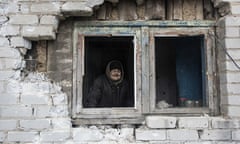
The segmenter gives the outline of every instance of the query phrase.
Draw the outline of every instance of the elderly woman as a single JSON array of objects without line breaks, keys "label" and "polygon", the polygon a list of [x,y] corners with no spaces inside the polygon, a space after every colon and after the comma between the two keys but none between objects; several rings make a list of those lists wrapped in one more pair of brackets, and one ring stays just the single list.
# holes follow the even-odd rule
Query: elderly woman
[{"label": "elderly woman", "polygon": [[129,107],[133,106],[132,101],[129,95],[129,86],[128,82],[124,79],[124,74],[123,67],[120,61],[110,61],[107,66],[106,69],[105,74],[100,76],[95,80],[93,85],[88,94],[86,103],[87,107]]}]

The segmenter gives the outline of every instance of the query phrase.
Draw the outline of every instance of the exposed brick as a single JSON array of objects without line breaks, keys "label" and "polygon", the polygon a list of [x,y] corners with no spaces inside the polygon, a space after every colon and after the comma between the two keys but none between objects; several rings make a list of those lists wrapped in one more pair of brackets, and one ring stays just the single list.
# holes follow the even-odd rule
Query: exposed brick
[{"label": "exposed brick", "polygon": [[136,129],[135,133],[136,137],[136,140],[151,141],[162,140],[166,140],[166,130],[156,130],[140,129]]},{"label": "exposed brick", "polygon": [[208,128],[208,118],[202,117],[180,117],[178,123],[179,128],[188,128],[201,129]]},{"label": "exposed brick", "polygon": [[233,3],[232,5],[231,3],[231,10],[232,14],[240,14],[240,4]]},{"label": "exposed brick", "polygon": [[240,103],[240,96],[236,95],[234,96],[222,96],[221,99],[221,104],[235,105],[239,105]]},{"label": "exposed brick", "polygon": [[172,140],[198,140],[199,138],[197,130],[188,130],[182,129],[184,130],[167,130],[167,139]]},{"label": "exposed brick", "polygon": [[225,44],[226,48],[239,49],[240,49],[240,45],[239,41],[240,43],[240,38],[226,38],[225,40]]},{"label": "exposed brick", "polygon": [[225,17],[225,22],[226,26],[239,26],[240,24],[240,17],[239,17],[227,16],[229,17]]},{"label": "exposed brick", "polygon": [[24,117],[22,118],[31,117],[32,115],[32,108],[28,107],[20,106],[1,106],[0,109],[0,117],[5,118],[20,118]]},{"label": "exposed brick", "polygon": [[236,140],[239,141],[240,139],[240,130],[234,130],[236,131],[232,131],[232,140]]},{"label": "exposed brick", "polygon": [[17,128],[17,120],[0,120],[0,129],[1,131],[5,131],[16,130]]},{"label": "exposed brick", "polygon": [[204,140],[231,140],[231,131],[229,130],[203,130],[203,132],[200,136],[201,139]]},{"label": "exposed brick", "polygon": [[7,46],[9,46],[9,42],[7,38],[3,37],[0,37],[0,47]]},{"label": "exposed brick", "polygon": [[24,104],[31,104],[29,105],[34,104],[46,104],[46,105],[50,103],[49,100],[50,100],[48,95],[43,94],[39,93],[40,94],[32,93],[28,93],[26,94],[22,94],[21,96],[21,100],[20,102]]},{"label": "exposed brick", "polygon": [[0,71],[0,80],[8,80],[12,78],[15,79],[15,78],[20,79],[21,75],[20,77],[20,71]]},{"label": "exposed brick", "polygon": [[38,82],[34,83],[30,82],[24,82],[26,83],[22,83],[23,93],[24,94],[36,94],[34,93],[43,94],[49,94],[50,92],[50,84],[51,86],[50,82]]},{"label": "exposed brick", "polygon": [[54,2],[55,3],[51,3],[47,2],[48,3],[40,3],[32,4],[31,7],[31,12],[35,13],[46,14],[59,14],[60,12],[60,3]]},{"label": "exposed brick", "polygon": [[240,28],[238,27],[226,27],[225,30],[225,36],[228,37],[240,37]]},{"label": "exposed brick", "polygon": [[0,100],[0,104],[2,105],[17,104],[19,96],[19,94],[17,93],[1,93]]},{"label": "exposed brick", "polygon": [[61,130],[62,129],[70,129],[72,125],[71,120],[70,118],[54,118],[53,117],[52,122],[53,129]]},{"label": "exposed brick", "polygon": [[3,142],[5,140],[6,134],[7,133],[1,132],[0,133],[0,142]]},{"label": "exposed brick", "polygon": [[21,58],[20,52],[16,49],[14,48],[4,47],[0,47],[0,52],[1,50],[0,57],[1,58],[11,58],[16,59]]},{"label": "exposed brick", "polygon": [[11,45],[16,48],[24,48],[31,49],[32,45],[31,41],[25,39],[21,37],[12,37],[11,40]]},{"label": "exposed brick", "polygon": [[7,140],[11,142],[15,142],[19,141],[24,142],[30,142],[37,141],[39,139],[39,135],[38,132],[8,132],[8,135]]},{"label": "exposed brick", "polygon": [[5,25],[7,26],[2,26],[2,28],[0,30],[0,35],[7,36],[15,36],[20,34],[20,26],[19,26]]},{"label": "exposed brick", "polygon": [[228,116],[233,117],[239,117],[240,115],[240,106],[239,105],[237,106],[228,106],[227,109]]},{"label": "exposed brick", "polygon": [[212,120],[212,128],[217,129],[229,129],[236,128],[240,128],[240,122],[239,120],[229,119],[231,120],[227,119],[219,118],[215,118],[213,119]]},{"label": "exposed brick", "polygon": [[97,142],[102,140],[104,136],[103,135],[100,131],[96,129],[82,128],[74,128],[73,131],[73,141],[76,142],[87,142],[85,141],[93,142]]},{"label": "exposed brick", "polygon": [[11,14],[9,23],[12,24],[27,25],[25,24],[34,25],[38,24],[39,20],[38,21],[38,16],[36,15],[12,15]]},{"label": "exposed brick", "polygon": [[65,3],[64,3],[61,10],[62,10],[62,12],[73,15],[78,16],[91,16],[93,12],[92,7],[91,9],[88,5],[87,7],[85,2],[67,2]]},{"label": "exposed brick", "polygon": [[47,119],[37,119],[33,120],[21,120],[20,123],[20,128],[26,130],[42,130],[50,128],[51,127],[50,123],[51,125],[51,121]]},{"label": "exposed brick", "polygon": [[6,70],[19,69],[23,68],[24,64],[22,60],[23,59],[14,59],[4,58],[0,58],[0,64],[1,62],[0,69],[1,70]]},{"label": "exposed brick", "polygon": [[32,40],[48,40],[55,39],[56,37],[55,30],[54,32],[54,27],[52,26],[24,26],[22,29],[22,33],[23,37],[25,37]]},{"label": "exposed brick", "polygon": [[44,118],[45,117],[64,117],[68,116],[68,107],[64,105],[61,105],[57,106],[37,106],[36,109],[36,114],[35,112],[36,117]]},{"label": "exposed brick", "polygon": [[155,116],[147,116],[146,119],[146,125],[150,128],[175,128],[176,126],[176,117],[171,117]]},{"label": "exposed brick", "polygon": [[69,132],[65,131],[47,131],[45,132],[41,132],[40,135],[40,141],[43,142],[56,142],[65,141],[70,138],[70,130]]},{"label": "exposed brick", "polygon": [[59,22],[58,18],[56,16],[52,16],[46,15],[47,16],[42,16],[40,20],[40,24],[45,25],[52,25],[54,28],[54,30],[57,30]]}]

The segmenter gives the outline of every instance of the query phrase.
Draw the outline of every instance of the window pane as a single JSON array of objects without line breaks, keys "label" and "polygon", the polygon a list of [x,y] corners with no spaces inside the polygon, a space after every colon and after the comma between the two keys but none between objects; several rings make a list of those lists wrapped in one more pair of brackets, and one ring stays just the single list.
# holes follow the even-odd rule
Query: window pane
[{"label": "window pane", "polygon": [[[84,38],[85,42],[85,72],[83,87],[83,101],[84,107],[134,107],[134,53],[133,36],[109,36],[111,37],[103,36],[88,36]],[[94,86],[96,80],[102,75],[106,76],[106,68],[109,62],[115,60],[120,61],[123,67],[123,71],[122,75],[126,81],[121,81],[122,83],[118,85],[117,89],[113,86],[118,83],[111,83],[110,88],[109,85],[101,84],[101,91],[96,92],[98,96],[94,97],[94,106],[88,103],[93,98],[91,92],[95,91]],[[107,90],[107,93],[102,90]]]},{"label": "window pane", "polygon": [[156,60],[155,64],[156,72],[156,103],[158,108],[169,107],[197,107],[202,106],[205,102],[205,91],[203,74],[204,72],[204,66],[202,66],[203,42],[203,36],[190,36],[188,37],[155,37],[155,56]]}]

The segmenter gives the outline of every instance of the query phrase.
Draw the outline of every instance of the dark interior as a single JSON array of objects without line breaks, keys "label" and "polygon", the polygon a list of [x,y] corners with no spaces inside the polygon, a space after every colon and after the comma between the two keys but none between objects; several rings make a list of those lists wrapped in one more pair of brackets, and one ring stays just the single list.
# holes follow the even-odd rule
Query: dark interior
[{"label": "dark interior", "polygon": [[118,60],[123,64],[124,70],[124,77],[129,81],[131,97],[132,96],[134,100],[134,46],[133,41],[134,37],[132,36],[86,36],[84,40],[85,40],[85,72],[83,90],[83,101],[84,103],[84,98],[88,92],[94,81],[98,76],[105,73],[105,69],[107,65],[108,62],[112,60]]},{"label": "dark interior", "polygon": [[155,40],[156,76],[156,105],[160,101],[164,100],[166,102],[173,105],[174,107],[179,106],[187,106],[182,104],[182,100],[198,101],[201,105],[205,103],[205,97],[204,78],[202,73],[204,73],[204,63],[202,62],[205,58],[202,58],[204,54],[203,49],[203,36],[191,36],[186,37],[156,37]]}]

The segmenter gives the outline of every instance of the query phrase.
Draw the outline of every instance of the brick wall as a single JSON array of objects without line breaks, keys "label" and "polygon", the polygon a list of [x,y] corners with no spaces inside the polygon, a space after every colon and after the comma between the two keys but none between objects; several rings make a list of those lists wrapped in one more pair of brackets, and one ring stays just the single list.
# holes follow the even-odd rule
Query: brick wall
[{"label": "brick wall", "polygon": [[[47,143],[51,144],[60,143],[65,143],[69,144],[74,143],[126,143],[155,144],[159,143],[184,144],[198,144],[202,143],[211,144],[235,144],[240,143],[240,72],[226,55],[223,48],[225,48],[237,63],[240,64],[240,0],[215,0],[214,4],[221,14],[222,17],[217,21],[217,32],[218,40],[217,44],[218,54],[219,79],[221,103],[221,116],[215,117],[210,117],[206,115],[199,117],[186,117],[146,116],[144,124],[136,126],[127,125],[118,127],[106,125],[84,125],[77,127],[72,127],[68,101],[69,94],[62,91],[70,87],[63,87],[61,76],[68,72],[58,75],[50,70],[48,74],[36,72],[24,73],[25,62],[24,57],[26,53],[32,46],[32,41],[45,40],[55,40],[58,27],[59,21],[70,15],[77,16],[88,16],[93,14],[93,7],[102,4],[104,0],[83,0],[73,1],[61,0],[57,1],[47,0],[36,1],[32,0],[2,0],[0,3],[0,143]],[[56,70],[62,70],[65,68],[57,66]],[[50,63],[49,68],[54,65],[54,63]],[[114,0],[107,0],[113,2],[118,2]],[[71,74],[66,76],[71,78]],[[67,31],[66,34],[71,34]]]}]

